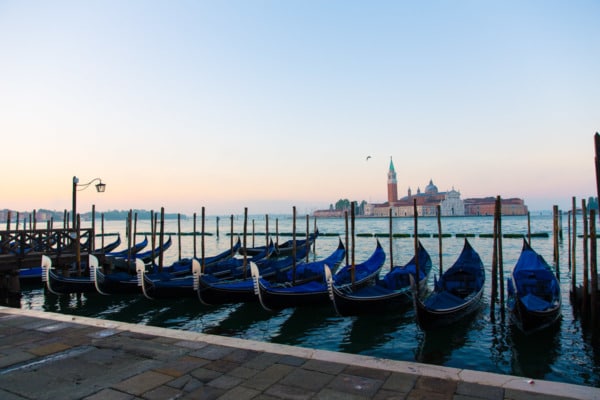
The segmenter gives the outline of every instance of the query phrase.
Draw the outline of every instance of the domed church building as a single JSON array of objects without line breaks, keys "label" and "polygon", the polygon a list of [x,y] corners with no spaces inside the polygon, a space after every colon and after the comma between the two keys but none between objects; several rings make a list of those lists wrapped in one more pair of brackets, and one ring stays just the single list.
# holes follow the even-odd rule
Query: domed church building
[{"label": "domed church building", "polygon": [[440,206],[440,212],[442,216],[465,216],[465,210],[464,202],[460,197],[460,192],[455,190],[454,188],[446,192],[440,192],[431,179],[423,192],[418,187],[415,195],[409,187],[405,197],[398,198],[397,182],[395,169],[391,158],[390,160],[387,185],[388,193],[388,201],[380,204],[367,204],[365,207],[365,215],[370,216],[377,216],[384,217],[389,216],[390,208],[392,212],[392,216],[414,216],[414,203],[416,199],[417,212],[419,216],[437,216],[437,207]]}]

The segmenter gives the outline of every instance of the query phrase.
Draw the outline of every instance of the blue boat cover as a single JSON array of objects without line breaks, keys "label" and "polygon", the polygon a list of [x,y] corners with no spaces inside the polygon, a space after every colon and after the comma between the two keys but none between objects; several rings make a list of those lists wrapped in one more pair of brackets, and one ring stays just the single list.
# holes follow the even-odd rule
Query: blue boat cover
[{"label": "blue boat cover", "polygon": [[521,301],[528,310],[535,311],[542,311],[546,310],[552,306],[551,303],[535,295],[531,294],[526,295],[521,297]]}]

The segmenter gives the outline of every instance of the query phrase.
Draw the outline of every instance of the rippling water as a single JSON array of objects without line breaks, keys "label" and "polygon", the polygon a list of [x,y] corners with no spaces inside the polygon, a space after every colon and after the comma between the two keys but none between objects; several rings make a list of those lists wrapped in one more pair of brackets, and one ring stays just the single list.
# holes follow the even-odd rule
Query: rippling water
[{"label": "rippling water", "polygon": [[[347,317],[336,316],[333,307],[287,309],[276,313],[267,312],[257,303],[206,307],[196,299],[152,301],[139,296],[108,296],[80,294],[59,297],[46,293],[39,287],[25,287],[20,307],[100,318],[249,339],[439,365],[600,387],[600,347],[592,345],[590,336],[574,313],[569,298],[571,283],[569,267],[567,220],[563,221],[564,238],[560,243],[560,275],[563,298],[562,320],[553,328],[531,336],[524,336],[501,318],[498,304],[495,322],[490,319],[490,283],[493,240],[479,235],[493,233],[493,219],[489,217],[454,217],[442,219],[442,231],[453,236],[443,238],[442,262],[444,268],[448,268],[461,251],[464,239],[455,234],[476,234],[468,239],[480,254],[486,267],[487,287],[484,303],[479,313],[453,326],[433,332],[423,333],[415,323],[413,310],[409,307],[394,314]],[[359,262],[367,258],[375,247],[376,239],[364,235],[389,232],[389,219],[356,219],[355,260]],[[230,217],[221,217],[219,225],[220,236],[216,237],[216,219],[207,217],[205,243],[206,255],[210,256],[228,248],[230,244]],[[548,238],[532,237],[532,247],[552,263],[553,258],[552,217],[548,215],[531,216],[531,233],[550,233]],[[508,276],[520,253],[522,239],[503,238],[504,275]],[[180,253],[184,258],[193,255],[194,235],[181,235],[181,248],[176,237],[173,246],[165,255],[165,264],[175,261]],[[255,216],[248,219],[248,246],[265,244],[265,216]],[[407,263],[414,249],[413,238],[393,238],[393,261],[395,265]],[[527,234],[527,217],[503,217],[502,233]],[[341,219],[319,219],[317,223],[320,233],[345,235],[345,221]],[[315,259],[326,257],[337,245],[337,236],[321,236],[317,241]],[[292,232],[291,216],[269,216],[269,234],[275,234],[276,219],[279,233],[286,234]],[[434,267],[430,280],[437,273],[440,259],[437,236],[419,238],[432,256]],[[410,218],[392,220],[392,233],[414,233],[414,221]],[[437,218],[419,218],[418,234],[438,234]],[[105,232],[121,232],[124,240],[124,222],[107,222]],[[383,273],[389,268],[390,242],[389,237],[381,237],[381,242],[388,255]],[[580,237],[577,243],[577,265],[580,272],[582,264],[582,243]],[[166,232],[178,233],[178,221],[167,221],[165,227]],[[182,220],[181,232],[193,232],[193,220]],[[243,232],[243,217],[234,217],[234,232]],[[307,232],[305,217],[297,219],[297,232]],[[137,232],[150,232],[149,222],[139,221]],[[200,236],[195,239],[198,257],[201,250]],[[308,229],[313,230],[314,222],[311,218]],[[114,237],[107,236],[105,242],[113,241]],[[580,220],[576,231],[582,232]]]}]

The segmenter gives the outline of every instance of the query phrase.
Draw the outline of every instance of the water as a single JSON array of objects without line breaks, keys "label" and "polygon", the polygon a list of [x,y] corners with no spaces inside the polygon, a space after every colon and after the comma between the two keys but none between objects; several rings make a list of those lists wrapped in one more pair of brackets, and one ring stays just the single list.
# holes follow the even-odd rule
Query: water
[{"label": "water", "polygon": [[[41,310],[200,332],[225,336],[417,362],[600,387],[600,348],[593,346],[590,336],[574,313],[569,298],[571,283],[569,267],[567,221],[563,222],[564,240],[560,242],[560,275],[563,298],[562,321],[551,329],[531,336],[524,336],[500,317],[499,306],[495,323],[490,318],[490,285],[493,239],[477,235],[493,233],[493,219],[489,217],[452,217],[442,219],[442,231],[453,235],[443,239],[442,263],[447,269],[461,251],[464,239],[455,234],[476,234],[468,239],[482,257],[487,273],[485,302],[479,313],[453,326],[433,332],[421,332],[414,320],[414,311],[409,307],[394,314],[347,317],[338,316],[331,305],[318,308],[295,308],[273,313],[263,310],[258,303],[227,305],[212,307],[204,306],[196,299],[150,301],[141,296],[103,296],[96,294],[74,294],[67,296],[55,296],[36,286],[24,288],[21,308]],[[356,219],[355,260],[359,262],[367,258],[375,247],[376,239],[364,234],[389,233],[389,219]],[[220,238],[216,237],[216,219],[207,217],[206,225],[205,250],[207,256],[216,254],[230,247],[230,217],[220,217]],[[547,215],[531,216],[531,232],[551,234],[548,238],[532,237],[532,247],[549,261],[553,261],[552,217]],[[201,253],[201,236],[181,235],[181,248],[175,236],[173,246],[164,256],[165,265],[175,261],[181,252],[181,257],[192,257],[195,239],[198,257]],[[522,239],[503,238],[504,277],[508,277],[520,253]],[[413,238],[394,238],[392,256],[395,265],[407,263],[414,250]],[[248,219],[248,246],[264,245],[265,216],[255,216]],[[275,234],[276,218],[281,241],[287,240],[292,230],[291,216],[269,216],[269,234]],[[527,234],[527,217],[503,217],[502,233]],[[317,223],[320,233],[345,235],[344,219],[319,219]],[[324,258],[336,248],[338,240],[337,236],[321,236],[317,241],[315,258]],[[431,254],[434,265],[430,285],[439,265],[438,237],[420,237],[421,241]],[[410,219],[394,219],[392,226],[393,233],[414,233],[414,221]],[[418,233],[438,233],[437,218],[419,218]],[[105,222],[105,232],[120,232],[124,240],[124,222]],[[389,268],[390,239],[382,236],[381,242],[388,255],[383,273]],[[582,241],[577,239],[577,270],[582,270]],[[194,232],[192,219],[181,221],[181,232]],[[165,231],[177,234],[178,221],[165,221]],[[243,217],[237,216],[233,222],[235,232],[243,232]],[[138,221],[137,232],[150,232],[149,221]],[[297,232],[306,232],[306,218],[297,218]],[[106,236],[105,243],[114,240],[115,236]],[[314,222],[311,218],[308,229],[313,230]],[[582,232],[580,220],[576,231]],[[197,221],[198,232],[202,223]]]}]

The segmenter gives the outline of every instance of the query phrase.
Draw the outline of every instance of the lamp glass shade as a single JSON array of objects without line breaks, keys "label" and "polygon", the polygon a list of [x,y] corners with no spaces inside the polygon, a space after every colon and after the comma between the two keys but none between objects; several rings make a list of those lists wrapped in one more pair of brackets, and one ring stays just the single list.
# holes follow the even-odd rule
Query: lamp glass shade
[{"label": "lamp glass shade", "polygon": [[95,185],[96,187],[97,192],[105,192],[106,184],[105,184],[101,182]]}]

